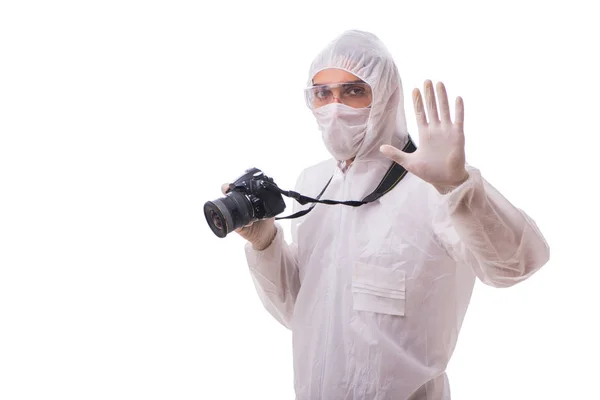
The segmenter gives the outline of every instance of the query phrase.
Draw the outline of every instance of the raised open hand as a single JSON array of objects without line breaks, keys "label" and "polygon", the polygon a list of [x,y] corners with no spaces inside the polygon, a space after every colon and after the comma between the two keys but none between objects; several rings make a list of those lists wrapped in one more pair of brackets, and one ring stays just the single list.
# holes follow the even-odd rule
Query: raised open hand
[{"label": "raised open hand", "polygon": [[[438,98],[437,103],[432,82],[428,80],[424,83],[424,88],[427,116],[424,108],[421,93],[416,87],[413,91],[413,99],[419,134],[419,148],[413,153],[406,153],[390,145],[381,146],[382,153],[402,166],[408,171],[433,185],[441,193],[447,193],[468,179],[464,148],[465,142],[463,129],[464,115],[464,107],[462,98],[457,96],[455,108],[455,122],[451,120],[447,94],[443,83],[439,82],[436,87]],[[438,113],[438,101],[439,103],[439,116]]]}]

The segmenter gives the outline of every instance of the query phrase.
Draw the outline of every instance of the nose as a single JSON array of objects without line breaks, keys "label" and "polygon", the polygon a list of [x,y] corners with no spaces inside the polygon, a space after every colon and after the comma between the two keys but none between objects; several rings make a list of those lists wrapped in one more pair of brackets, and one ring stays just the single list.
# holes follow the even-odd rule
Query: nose
[{"label": "nose", "polygon": [[332,94],[333,98],[332,102],[337,103],[342,103],[341,98],[341,93],[340,88],[335,88],[332,90]]}]

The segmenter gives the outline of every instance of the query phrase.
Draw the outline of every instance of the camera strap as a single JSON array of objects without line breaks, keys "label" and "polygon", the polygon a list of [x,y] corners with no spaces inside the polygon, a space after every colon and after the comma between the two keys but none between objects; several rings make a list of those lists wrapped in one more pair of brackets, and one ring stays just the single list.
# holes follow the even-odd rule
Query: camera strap
[{"label": "camera strap", "polygon": [[[283,217],[277,217],[276,220],[298,218],[307,214],[315,207],[317,203],[332,205],[338,204],[356,207],[376,201],[382,196],[391,190],[403,179],[407,172],[405,168],[398,164],[393,162],[376,189],[370,194],[360,201],[349,201],[319,200],[331,182],[332,178],[330,178],[326,185],[316,198],[312,198],[293,191],[285,191],[274,185],[269,187],[277,191],[281,194],[294,199],[302,205],[310,203],[316,203],[307,209],[298,212],[289,216]],[[416,147],[408,135],[408,141],[402,151],[409,153],[416,151]]]}]

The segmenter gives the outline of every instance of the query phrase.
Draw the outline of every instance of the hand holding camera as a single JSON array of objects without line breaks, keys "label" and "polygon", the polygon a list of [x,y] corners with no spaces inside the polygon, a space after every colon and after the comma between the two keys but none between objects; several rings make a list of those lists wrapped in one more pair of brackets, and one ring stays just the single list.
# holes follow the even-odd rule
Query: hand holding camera
[{"label": "hand holding camera", "polygon": [[[252,221],[247,225],[235,230],[239,235],[252,244],[255,250],[264,250],[271,244],[276,234],[275,219],[276,218],[272,217],[267,219]],[[225,195],[229,192],[231,184],[223,184],[221,189],[223,194]]]},{"label": "hand holding camera", "polygon": [[276,235],[275,216],[283,212],[286,206],[282,196],[272,178],[267,177],[263,172],[256,168],[251,168],[233,183],[223,185],[221,189],[225,197],[213,201],[209,201],[204,204],[204,213],[209,226],[215,235],[221,238],[226,237],[230,232],[235,232],[251,243],[256,250],[264,250],[270,245]]}]

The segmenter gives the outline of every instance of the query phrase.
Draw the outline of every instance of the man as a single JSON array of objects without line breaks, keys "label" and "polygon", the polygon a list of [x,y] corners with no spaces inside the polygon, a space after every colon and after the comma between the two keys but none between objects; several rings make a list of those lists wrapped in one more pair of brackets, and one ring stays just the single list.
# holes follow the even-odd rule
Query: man
[{"label": "man", "polygon": [[318,204],[310,213],[292,222],[292,241],[287,243],[280,225],[272,219],[260,221],[236,231],[249,241],[246,250],[249,267],[264,307],[279,321],[292,330],[296,396],[303,400],[364,400],[450,399],[449,384],[445,370],[454,349],[476,278],[493,287],[508,287],[526,279],[549,260],[549,247],[533,221],[484,180],[479,171],[465,163],[462,99],[457,98],[452,122],[445,88],[440,82],[435,89],[430,81],[425,82],[423,103],[422,93],[416,88],[413,97],[419,132],[419,148],[410,152],[410,138],[407,132],[400,77],[392,57],[377,37],[366,32],[348,31],[329,44],[312,63],[306,97],[333,159],[304,170],[294,190],[314,198],[326,187],[320,198],[338,200],[360,200],[374,191],[394,161],[407,170],[381,198],[358,207]]}]

